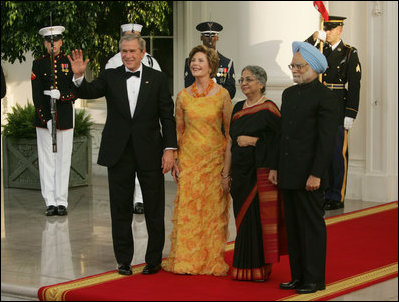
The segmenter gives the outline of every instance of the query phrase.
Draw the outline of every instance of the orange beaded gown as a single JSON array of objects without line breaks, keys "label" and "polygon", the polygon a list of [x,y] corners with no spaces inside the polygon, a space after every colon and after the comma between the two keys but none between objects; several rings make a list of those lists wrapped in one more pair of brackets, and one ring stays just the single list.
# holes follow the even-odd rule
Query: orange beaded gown
[{"label": "orange beaded gown", "polygon": [[180,274],[191,274],[226,275],[229,269],[224,260],[224,254],[228,231],[228,217],[230,201],[229,195],[224,193],[221,183],[221,173],[223,169],[226,138],[221,129],[223,124],[226,135],[228,135],[232,108],[231,100],[227,90],[217,85],[217,91],[212,95],[201,97],[192,97],[185,88],[178,94],[176,102],[176,117],[178,144],[178,164],[180,172],[178,180],[177,193],[174,203],[173,228],[171,235],[171,250],[168,258],[164,265],[165,270]]}]

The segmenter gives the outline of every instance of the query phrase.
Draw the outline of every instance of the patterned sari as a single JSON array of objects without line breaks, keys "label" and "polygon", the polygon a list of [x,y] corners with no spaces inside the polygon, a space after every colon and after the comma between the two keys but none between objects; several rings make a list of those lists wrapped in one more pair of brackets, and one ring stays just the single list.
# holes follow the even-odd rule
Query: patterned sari
[{"label": "patterned sari", "polygon": [[[236,220],[237,236],[235,242],[232,273],[233,279],[261,281],[269,278],[271,271],[272,263],[279,261],[279,256],[287,253],[282,204],[277,187],[270,183],[268,179],[270,163],[275,161],[278,152],[277,148],[281,113],[273,102],[269,100],[261,104],[243,109],[244,101],[237,103],[233,111],[230,129],[230,135],[232,139],[232,163],[231,170],[232,176],[231,193],[233,200],[234,213]],[[256,146],[238,147],[237,137],[241,135],[259,137]]]}]

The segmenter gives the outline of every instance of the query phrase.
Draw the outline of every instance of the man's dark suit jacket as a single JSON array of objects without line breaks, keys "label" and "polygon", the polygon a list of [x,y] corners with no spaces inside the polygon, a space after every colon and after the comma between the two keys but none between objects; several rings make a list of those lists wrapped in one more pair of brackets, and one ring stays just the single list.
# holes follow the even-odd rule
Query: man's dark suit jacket
[{"label": "man's dark suit jacket", "polygon": [[281,113],[282,117],[281,122],[281,133],[278,170],[278,181],[280,189],[305,189],[307,178],[311,175],[321,178],[321,188],[325,184],[329,166],[332,160],[333,153],[338,122],[338,100],[334,93],[322,84],[317,79],[310,83],[292,86],[284,90],[282,97]]},{"label": "man's dark suit jacket", "polygon": [[[104,166],[111,167],[118,162],[130,138],[132,139],[136,161],[139,169],[146,170],[161,169],[161,159],[164,148],[169,147],[177,148],[176,133],[176,126],[174,116],[174,104],[169,91],[167,79],[163,73],[142,65],[142,71],[140,89],[133,118],[131,116],[127,90],[125,65],[116,68],[105,70],[92,82],[83,81],[78,91],[78,97],[90,99],[105,96],[107,104],[107,117],[102,136],[98,159],[98,164]],[[162,126],[162,134],[161,129],[160,122]]]}]

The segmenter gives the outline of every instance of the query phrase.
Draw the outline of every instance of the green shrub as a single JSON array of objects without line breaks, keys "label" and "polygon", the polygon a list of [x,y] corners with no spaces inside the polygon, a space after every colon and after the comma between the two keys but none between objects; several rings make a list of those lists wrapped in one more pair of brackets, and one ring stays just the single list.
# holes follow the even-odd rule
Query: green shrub
[{"label": "green shrub", "polygon": [[75,119],[74,136],[77,137],[86,136],[90,136],[90,132],[91,128],[94,123],[91,119],[91,115],[86,113],[85,109],[81,109],[83,110],[75,110]]},{"label": "green shrub", "polygon": [[[6,115],[7,124],[2,126],[3,129],[2,134],[6,136],[18,138],[36,138],[36,129],[34,123],[35,108],[33,104],[29,103],[23,107],[21,105],[17,104],[13,107],[11,112]],[[93,124],[90,114],[86,114],[86,112],[83,108],[83,110],[75,110],[75,121],[74,136],[77,137],[86,136],[90,136],[90,130]]]}]

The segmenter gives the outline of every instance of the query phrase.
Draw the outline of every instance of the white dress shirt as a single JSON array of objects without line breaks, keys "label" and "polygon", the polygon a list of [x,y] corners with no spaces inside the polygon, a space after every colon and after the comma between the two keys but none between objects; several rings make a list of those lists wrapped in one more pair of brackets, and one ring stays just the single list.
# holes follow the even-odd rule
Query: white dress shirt
[{"label": "white dress shirt", "polygon": [[336,48],[337,48],[341,41],[340,39],[339,41],[335,43],[335,44],[331,46],[333,52]]},{"label": "white dress shirt", "polygon": [[[140,64],[140,67],[134,72],[139,71],[140,71],[140,77],[132,76],[128,79],[127,80],[127,91],[130,109],[131,115],[131,117],[133,117],[137,103],[138,96],[141,82],[142,72],[142,64]],[[125,71],[128,72],[132,72],[127,68],[125,66]]]}]

